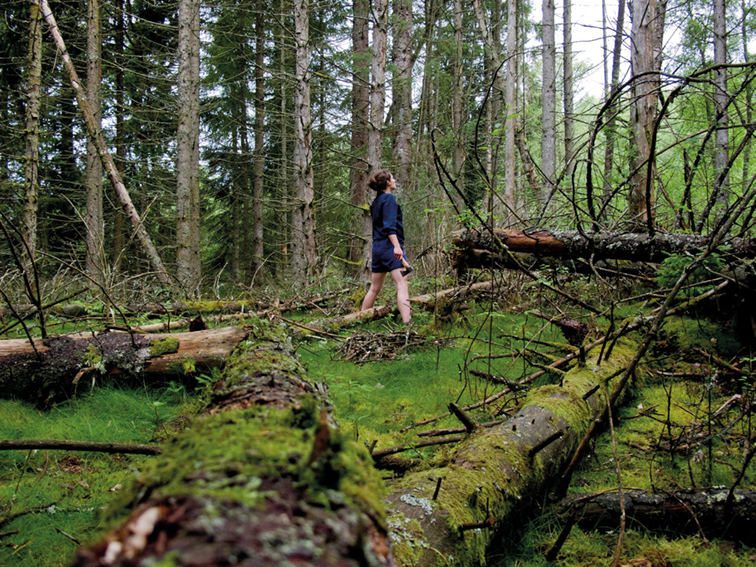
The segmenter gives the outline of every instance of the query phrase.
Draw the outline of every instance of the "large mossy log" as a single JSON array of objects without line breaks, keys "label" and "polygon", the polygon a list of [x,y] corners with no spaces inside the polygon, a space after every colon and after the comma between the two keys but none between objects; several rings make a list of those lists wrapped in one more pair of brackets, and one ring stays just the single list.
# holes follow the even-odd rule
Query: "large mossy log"
[{"label": "large mossy log", "polygon": [[87,384],[117,375],[124,378],[149,376],[153,378],[197,374],[222,366],[227,358],[248,335],[248,331],[241,327],[226,327],[188,333],[146,335],[122,332],[80,333],[32,340],[16,339],[0,341],[0,390],[2,396],[21,399],[42,405],[64,399],[75,391],[78,383]]},{"label": "large mossy log", "polygon": [[[537,230],[527,231],[495,229],[493,235],[487,230],[466,230],[454,232],[452,241],[456,250],[454,262],[457,267],[487,267],[494,263],[494,267],[507,268],[517,267],[515,262],[505,254],[500,244],[504,244],[509,252],[529,254],[539,257],[553,257],[563,260],[590,259],[594,262],[604,260],[617,260],[635,262],[660,262],[670,254],[694,254],[708,246],[710,238],[704,235],[656,233],[652,235],[644,233],[582,233],[575,231],[557,231]],[[741,258],[756,258],[756,239],[742,238],[732,238],[725,241],[729,254]]]},{"label": "large mossy log", "polygon": [[389,506],[392,511],[389,523],[398,561],[404,566],[449,565],[472,566],[486,564],[487,553],[499,533],[518,525],[519,513],[552,486],[593,422],[606,408],[607,398],[620,384],[619,374],[629,365],[633,354],[630,349],[617,345],[608,361],[604,359],[599,366],[595,360],[570,370],[564,377],[561,386],[545,386],[531,392],[520,411],[510,419],[495,427],[475,430],[458,448],[444,467],[409,474],[390,487]]},{"label": "large mossy log", "polygon": [[231,356],[219,381],[214,384],[206,410],[189,424],[188,429],[164,445],[162,454],[132,483],[120,505],[113,512],[118,527],[93,546],[79,550],[75,562],[76,566],[195,565],[286,565],[396,566],[383,523],[382,484],[366,448],[331,426],[324,390],[308,381],[285,333],[272,325],[261,323]]}]

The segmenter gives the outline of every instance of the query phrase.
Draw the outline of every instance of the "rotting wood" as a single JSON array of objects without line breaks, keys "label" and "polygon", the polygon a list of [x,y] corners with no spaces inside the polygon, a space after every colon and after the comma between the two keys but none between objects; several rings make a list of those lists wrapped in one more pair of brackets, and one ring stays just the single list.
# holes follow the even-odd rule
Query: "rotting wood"
[{"label": "rotting wood", "polygon": [[[711,239],[704,235],[655,233],[651,235],[647,233],[594,233],[582,234],[576,231],[559,231],[537,230],[527,231],[496,229],[494,232],[499,241],[511,252],[533,253],[542,256],[553,256],[565,259],[592,258],[594,261],[604,259],[650,262],[660,262],[669,254],[695,253],[707,247]],[[488,250],[494,252],[501,252],[489,231],[462,230],[454,233],[452,241],[461,259],[467,249]],[[728,253],[740,257],[752,258],[756,256],[756,239],[742,238],[731,238],[724,241],[729,246]]]},{"label": "rotting wood", "polygon": [[266,324],[254,330],[230,358],[220,379],[215,383],[208,408],[192,420],[188,429],[163,445],[163,453],[122,491],[124,507],[114,511],[120,525],[94,545],[79,550],[73,564],[79,567],[112,566],[120,567],[151,564],[196,565],[227,565],[231,556],[237,565],[341,565],[345,567],[365,565],[392,567],[396,565],[384,526],[381,498],[382,483],[366,449],[332,426],[325,391],[308,380],[289,340],[279,326]]},{"label": "rotting wood", "polygon": [[[720,538],[738,541],[749,546],[756,545],[756,532],[753,528],[753,519],[756,515],[756,490],[736,490],[734,502],[727,504],[729,488],[712,488],[708,489],[665,491],[652,492],[626,489],[623,494],[629,527],[640,530],[662,533],[666,536],[700,535],[707,539]],[[561,502],[559,508],[574,514],[576,523],[584,529],[613,530],[618,528],[620,511],[619,496],[616,492],[593,495],[573,495]]]},{"label": "rotting wood", "polygon": [[[591,423],[605,407],[606,390],[602,389],[584,401],[582,396],[598,384],[606,383],[610,393],[619,381],[610,379],[632,359],[632,349],[618,345],[612,358],[599,366],[595,359],[574,368],[564,378],[562,386],[545,386],[532,391],[517,414],[496,427],[476,430],[458,445],[446,466],[429,471],[411,472],[393,485],[388,499],[392,512],[389,521],[398,559],[404,565],[426,566],[436,564],[440,555],[447,564],[468,566],[486,564],[486,553],[500,529],[506,528],[519,511],[549,486],[570,457]],[[485,523],[490,517],[495,520],[495,529],[460,530],[461,526]],[[431,498],[438,477],[445,477],[435,502]]]},{"label": "rotting wood", "polygon": [[92,368],[82,376],[78,388],[89,387],[93,380],[99,381],[116,376],[122,378],[148,376],[155,379],[210,372],[214,368],[222,367],[227,357],[249,334],[250,330],[240,327],[227,327],[187,333],[143,335],[120,332],[80,333],[33,340],[38,356],[29,340],[22,339],[0,340],[0,390],[3,396],[27,400],[36,404],[45,405],[73,394],[77,386],[74,381],[81,370]]}]

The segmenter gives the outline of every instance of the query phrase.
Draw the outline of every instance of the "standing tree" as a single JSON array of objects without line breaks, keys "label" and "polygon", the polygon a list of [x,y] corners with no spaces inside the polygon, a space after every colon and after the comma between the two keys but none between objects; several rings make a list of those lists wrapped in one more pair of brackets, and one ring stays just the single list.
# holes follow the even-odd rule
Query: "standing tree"
[{"label": "standing tree", "polygon": [[[91,136],[87,138],[86,181],[87,190],[86,235],[87,250],[86,257],[86,269],[89,277],[100,284],[104,283],[106,268],[104,237],[102,165],[94,141]],[[102,71],[101,50],[102,43],[101,34],[101,20],[102,8],[100,0],[88,0],[87,5],[87,96],[92,112],[96,129],[101,131],[102,115],[101,92]]]},{"label": "standing tree", "polygon": [[33,2],[30,6],[30,23],[28,61],[27,84],[26,129],[26,148],[24,170],[24,190],[23,235],[28,247],[29,253],[33,258],[36,251],[37,219],[37,209],[39,197],[39,137],[42,55],[42,18],[41,7]]},{"label": "standing tree", "polygon": [[371,67],[370,122],[368,133],[368,175],[382,167],[382,146],[385,99],[385,75],[387,44],[388,10],[388,0],[374,0],[373,5],[372,63]]},{"label": "standing tree", "polygon": [[393,146],[393,165],[398,187],[408,189],[411,181],[412,145],[412,79],[414,60],[412,50],[413,23],[412,4],[409,0],[393,0],[393,60],[395,68],[395,74],[392,82],[394,131]]},{"label": "standing tree", "polygon": [[265,159],[264,136],[265,119],[264,46],[265,33],[264,26],[264,0],[257,0],[256,4],[257,10],[255,21],[255,120],[254,125],[255,137],[253,186],[252,198],[253,216],[252,271],[252,281],[262,275],[264,258],[263,241],[264,228],[263,211],[264,165]]},{"label": "standing tree", "polygon": [[199,33],[199,16],[200,4],[199,0],[179,0],[178,52],[178,119],[177,146],[177,193],[176,206],[177,225],[176,229],[177,245],[177,276],[186,293],[197,294],[201,279],[200,260],[199,214],[199,51],[200,44]]},{"label": "standing tree", "polygon": [[310,96],[309,43],[309,0],[294,0],[294,16],[296,84],[295,90],[294,129],[295,136],[294,159],[296,195],[292,215],[292,260],[293,278],[297,286],[304,286],[313,274],[317,258],[315,238],[315,221],[313,212],[314,186],[312,163],[312,140]]},{"label": "standing tree", "polygon": [[517,96],[516,89],[517,67],[517,0],[508,0],[507,29],[507,70],[505,100],[506,129],[505,150],[505,202],[508,208],[507,215],[508,221],[505,226],[510,227],[514,225],[517,215],[516,167],[515,152],[517,121]]},{"label": "standing tree", "polygon": [[728,145],[729,141],[728,128],[727,106],[728,102],[727,71],[724,66],[727,62],[727,44],[726,11],[725,0],[714,0],[714,64],[720,67],[715,72],[714,100],[715,104],[717,127],[715,138],[714,167],[715,181],[714,190],[716,197],[715,224],[725,214],[729,201],[727,193],[729,182],[729,177],[727,173],[729,157]]},{"label": "standing tree", "polygon": [[542,44],[543,48],[542,59],[543,64],[542,75],[542,113],[541,146],[542,158],[541,169],[544,179],[543,192],[543,207],[548,207],[549,201],[552,197],[556,175],[556,108],[555,61],[556,57],[555,48],[555,7],[554,0],[543,0],[542,9],[543,16],[542,29]]},{"label": "standing tree", "polygon": [[370,13],[369,0],[352,0],[352,97],[351,120],[351,160],[350,175],[351,203],[361,214],[356,225],[362,228],[351,239],[349,245],[349,262],[358,269],[359,275],[367,279],[368,268],[366,263],[370,255],[371,221],[369,212],[367,208],[368,196],[367,178],[369,167],[366,157],[369,132],[370,89],[369,21]]},{"label": "standing tree", "polygon": [[651,150],[650,141],[656,118],[659,92],[659,76],[656,68],[654,50],[658,25],[663,25],[658,16],[656,0],[637,0],[632,3],[632,49],[631,54],[632,72],[635,78],[634,101],[631,120],[635,149],[634,176],[630,186],[629,203],[629,214],[631,227],[637,231],[650,229],[653,225],[655,163]]}]

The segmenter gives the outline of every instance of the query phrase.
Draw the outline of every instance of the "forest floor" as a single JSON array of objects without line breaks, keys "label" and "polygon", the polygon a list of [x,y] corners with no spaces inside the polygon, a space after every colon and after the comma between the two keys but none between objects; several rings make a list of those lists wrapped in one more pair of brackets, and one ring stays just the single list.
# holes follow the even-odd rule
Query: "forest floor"
[{"label": "forest floor", "polygon": [[[402,456],[420,466],[431,466],[454,446],[416,446],[421,432],[457,429],[462,425],[447,412],[450,401],[467,407],[506,389],[512,391],[469,413],[480,423],[502,419],[515,410],[529,388],[559,381],[559,372],[548,372],[519,389],[505,385],[521,381],[574,349],[566,343],[557,327],[519,306],[469,301],[465,309],[440,318],[435,314],[416,312],[411,333],[393,319],[339,331],[346,340],[312,333],[294,340],[311,381],[327,384],[339,426],[377,451],[391,447],[406,446]],[[749,370],[736,375],[715,364],[715,359],[750,369],[749,356],[723,325],[698,318],[677,317],[666,322],[663,333],[633,383],[629,401],[616,411],[614,436],[607,430],[598,437],[573,477],[570,494],[639,489],[670,490],[733,485],[741,475],[754,432],[751,413],[754,382]],[[0,566],[50,566],[66,564],[80,544],[93,541],[108,526],[104,510],[152,457],[59,451],[1,451],[0,456]],[[64,439],[153,444],[187,425],[200,400],[200,392],[213,376],[182,378],[166,384],[143,384],[136,387],[97,383],[88,393],[44,411],[15,400],[0,400],[0,439]],[[622,564],[640,566],[699,566],[756,564],[756,550],[732,542],[711,540],[703,533],[688,538],[649,533],[631,524],[623,535]],[[547,565],[544,554],[555,542],[565,522],[546,494],[516,532],[505,534],[489,559],[490,567]],[[609,565],[618,541],[618,528],[601,531],[574,528],[558,555],[559,566]],[[748,468],[739,481],[739,488],[754,488],[756,474]],[[590,321],[590,334],[595,337],[609,322],[599,317]],[[635,304],[613,312],[617,320],[639,313]],[[385,471],[384,478],[390,484],[395,473]]]}]

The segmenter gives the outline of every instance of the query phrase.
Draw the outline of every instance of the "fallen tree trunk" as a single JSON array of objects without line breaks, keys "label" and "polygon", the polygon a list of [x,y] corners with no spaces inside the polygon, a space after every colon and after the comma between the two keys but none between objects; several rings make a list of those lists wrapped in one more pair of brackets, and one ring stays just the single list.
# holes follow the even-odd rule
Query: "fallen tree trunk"
[{"label": "fallen tree trunk", "polygon": [[248,335],[249,331],[241,327],[227,327],[189,333],[144,335],[121,332],[81,333],[33,340],[17,339],[0,341],[0,390],[3,396],[21,399],[37,404],[48,404],[71,395],[81,380],[88,383],[115,375],[125,378],[147,376],[155,378],[208,372],[213,368],[221,367],[229,355]]},{"label": "fallen tree trunk", "polygon": [[114,513],[123,523],[93,546],[78,550],[74,564],[79,567],[148,565],[287,565],[396,566],[382,521],[381,482],[366,449],[330,426],[325,392],[308,381],[287,337],[267,323],[255,330],[232,355],[205,411],[191,422],[189,429],[163,445],[163,453],[126,490],[126,504]]},{"label": "fallen tree trunk", "polygon": [[0,440],[0,450],[54,450],[77,451],[100,452],[114,454],[120,453],[125,454],[133,454],[156,455],[160,454],[161,450],[159,446],[142,444],[95,442],[62,440]]},{"label": "fallen tree trunk", "polygon": [[477,428],[460,445],[446,466],[428,471],[411,473],[390,487],[389,504],[392,510],[389,523],[397,557],[403,565],[432,565],[436,563],[467,566],[486,564],[486,554],[499,529],[510,527],[519,513],[551,485],[577,448],[589,426],[606,409],[607,391],[612,395],[621,382],[616,378],[629,364],[633,357],[631,349],[617,345],[610,359],[578,366],[565,375],[561,386],[546,386],[530,392],[521,410],[502,424],[484,430]]},{"label": "fallen tree trunk", "polygon": [[[624,506],[629,528],[660,532],[667,536],[701,535],[707,538],[722,538],[740,542],[749,546],[756,544],[756,533],[753,529],[753,519],[756,515],[756,490],[735,490],[733,501],[728,503],[729,489],[704,489],[700,490],[662,492],[628,491],[624,493]],[[576,524],[585,529],[617,529],[620,524],[620,502],[618,493],[605,493],[596,495],[580,495],[569,498],[559,506],[567,513],[572,515]]]},{"label": "fallen tree trunk", "polygon": [[[576,259],[581,258],[597,260],[609,259],[642,262],[660,262],[669,254],[695,253],[707,247],[710,241],[708,236],[701,235],[656,233],[652,235],[644,233],[588,233],[584,235],[576,231],[552,231],[540,230],[526,231],[495,229],[494,233],[500,242],[504,244],[509,251],[534,254],[540,256],[552,256],[564,259]],[[489,231],[462,230],[454,232],[452,242],[462,257],[469,250],[485,250],[496,253],[504,252]],[[741,258],[753,258],[756,254],[756,239],[744,238],[731,238],[723,242],[728,248],[728,253]]]}]

